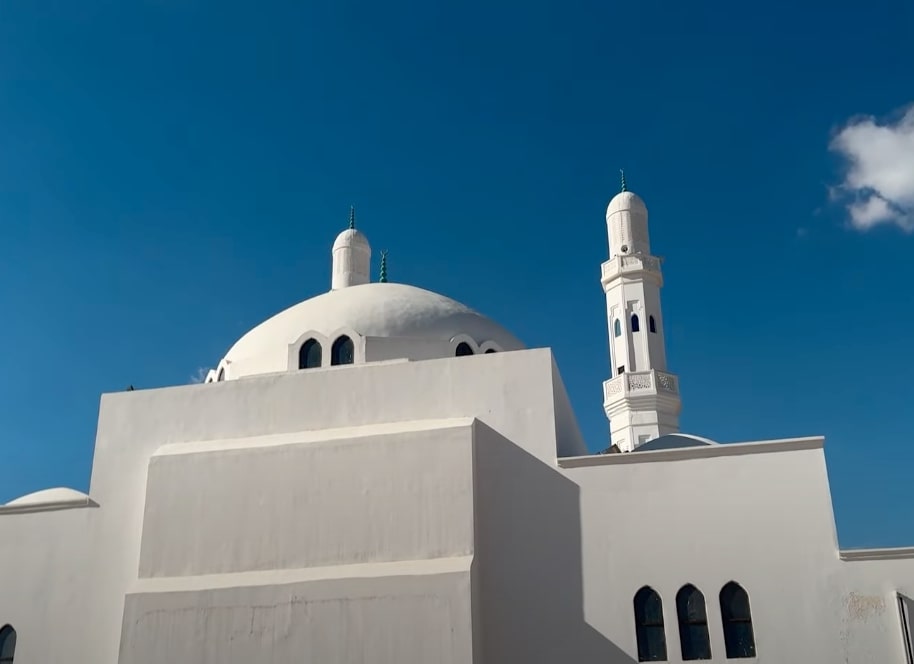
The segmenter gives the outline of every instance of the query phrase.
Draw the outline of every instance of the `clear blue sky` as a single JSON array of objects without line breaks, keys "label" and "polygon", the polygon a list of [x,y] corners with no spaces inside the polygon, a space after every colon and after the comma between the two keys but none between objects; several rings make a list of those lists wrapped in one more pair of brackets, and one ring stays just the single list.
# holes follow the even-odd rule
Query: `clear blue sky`
[{"label": "clear blue sky", "polygon": [[500,321],[531,346],[552,346],[591,450],[608,445],[600,384],[609,374],[605,309],[598,275],[607,251],[604,211],[624,166],[629,184],[649,204],[654,252],[666,258],[663,300],[670,366],[682,379],[684,430],[725,442],[823,434],[841,542],[845,546],[914,544],[914,514],[911,510],[914,236],[904,231],[906,191],[894,198],[895,222],[852,228],[847,203],[829,192],[846,179],[849,161],[832,147],[835,136],[861,113],[889,123],[914,100],[914,5],[908,0],[735,3],[605,2],[258,2],[42,2],[11,0],[0,7],[0,500],[52,485],[87,489],[101,392],[187,383],[201,366],[213,366],[239,336],[269,315],[329,288],[329,249],[352,204],[375,249],[390,249],[390,278],[447,294]]}]

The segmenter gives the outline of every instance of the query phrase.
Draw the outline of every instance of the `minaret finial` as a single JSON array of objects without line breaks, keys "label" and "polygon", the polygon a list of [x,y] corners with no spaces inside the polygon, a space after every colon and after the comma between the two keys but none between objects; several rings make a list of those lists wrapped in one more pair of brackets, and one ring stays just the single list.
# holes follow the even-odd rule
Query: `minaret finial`
[{"label": "minaret finial", "polygon": [[620,169],[621,183],[621,192],[625,192],[627,191],[627,187],[626,182],[624,171],[623,169]]},{"label": "minaret finial", "polygon": [[351,230],[355,229],[355,217],[354,206],[350,205],[349,222],[349,229]]},{"label": "minaret finial", "polygon": [[388,283],[387,263],[387,259],[388,251],[384,250],[381,253],[380,271],[379,282],[382,283]]}]

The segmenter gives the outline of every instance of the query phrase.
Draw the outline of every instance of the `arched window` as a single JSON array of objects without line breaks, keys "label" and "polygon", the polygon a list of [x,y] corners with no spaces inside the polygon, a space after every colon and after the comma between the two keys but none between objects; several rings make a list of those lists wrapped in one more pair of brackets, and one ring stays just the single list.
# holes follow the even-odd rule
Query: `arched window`
[{"label": "arched window", "polygon": [[221,367],[218,372],[217,381],[220,382],[224,380],[225,376],[225,368]]},{"label": "arched window", "polygon": [[302,369],[320,367],[322,363],[322,349],[321,345],[317,340],[312,338],[307,340],[300,348],[299,355],[299,361],[298,368]]},{"label": "arched window", "polygon": [[616,319],[614,322],[614,336],[617,337],[621,336],[622,332],[621,327],[621,323],[620,319]]},{"label": "arched window", "polygon": [[632,332],[636,332],[640,331],[639,319],[637,314],[632,314],[631,319],[631,326]]},{"label": "arched window", "polygon": [[634,613],[639,661],[666,661],[667,657],[662,606],[662,601],[658,593],[646,585],[640,589],[634,596]]},{"label": "arched window", "polygon": [[711,652],[704,595],[695,587],[690,584],[681,588],[677,594],[676,601],[682,654],[683,660],[711,659]]},{"label": "arched window", "polygon": [[455,355],[459,357],[464,356],[473,355],[474,353],[471,346],[465,342],[461,342],[457,345]]},{"label": "arched window", "polygon": [[0,664],[13,664],[16,645],[16,632],[10,625],[6,625],[0,629]]},{"label": "arched window", "polygon": [[655,320],[653,316],[649,316],[649,329],[650,333],[656,333],[656,329]]},{"label": "arched window", "polygon": [[352,364],[354,361],[354,345],[352,340],[347,336],[344,335],[337,338],[332,345],[331,354],[331,365],[337,365]]},{"label": "arched window", "polygon": [[497,352],[495,349],[491,348],[490,348],[485,351],[485,354],[488,354]]},{"label": "arched window", "polygon": [[756,656],[754,637],[748,594],[738,583],[731,581],[722,588],[719,596],[727,658],[751,658]]}]

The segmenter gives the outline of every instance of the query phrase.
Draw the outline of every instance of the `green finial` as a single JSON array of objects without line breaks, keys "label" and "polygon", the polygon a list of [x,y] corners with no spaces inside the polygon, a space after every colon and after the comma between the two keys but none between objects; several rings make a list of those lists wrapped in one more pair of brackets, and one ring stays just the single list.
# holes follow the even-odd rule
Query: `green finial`
[{"label": "green finial", "polygon": [[621,183],[621,192],[625,192],[627,191],[627,187],[625,177],[624,170],[620,169]]},{"label": "green finial", "polygon": [[355,217],[354,206],[350,206],[349,221],[349,229],[351,230],[355,229]]},{"label": "green finial", "polygon": [[386,250],[381,252],[380,274],[379,281],[381,283],[388,283],[387,264],[387,257],[388,253]]}]

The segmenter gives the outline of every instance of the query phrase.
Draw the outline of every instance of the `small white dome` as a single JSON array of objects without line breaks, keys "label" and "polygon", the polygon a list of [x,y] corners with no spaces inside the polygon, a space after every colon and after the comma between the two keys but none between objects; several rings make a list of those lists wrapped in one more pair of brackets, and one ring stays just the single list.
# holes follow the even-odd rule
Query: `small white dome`
[{"label": "small white dome", "polygon": [[647,215],[647,210],[646,205],[638,195],[629,191],[623,191],[613,197],[607,208],[607,217],[622,211],[629,211],[638,214]]},{"label": "small white dome", "polygon": [[[220,366],[230,366],[226,379],[289,370],[289,348],[300,342],[305,334],[332,340],[337,334],[352,333],[368,338],[397,338],[422,342],[450,342],[457,338],[471,338],[479,348],[487,343],[503,351],[523,349],[524,345],[503,327],[451,298],[409,285],[393,283],[369,283],[330,291],[299,303],[277,314],[245,334],[227,353]],[[450,351],[440,357],[453,355]]]},{"label": "small white dome", "polygon": [[338,235],[333,245],[332,252],[342,248],[358,248],[370,250],[369,242],[364,234],[355,229],[346,229]]},{"label": "small white dome", "polygon": [[55,487],[34,492],[20,497],[5,504],[0,507],[30,507],[60,505],[68,505],[87,504],[91,503],[90,497],[84,493],[70,488],[62,487]]}]

